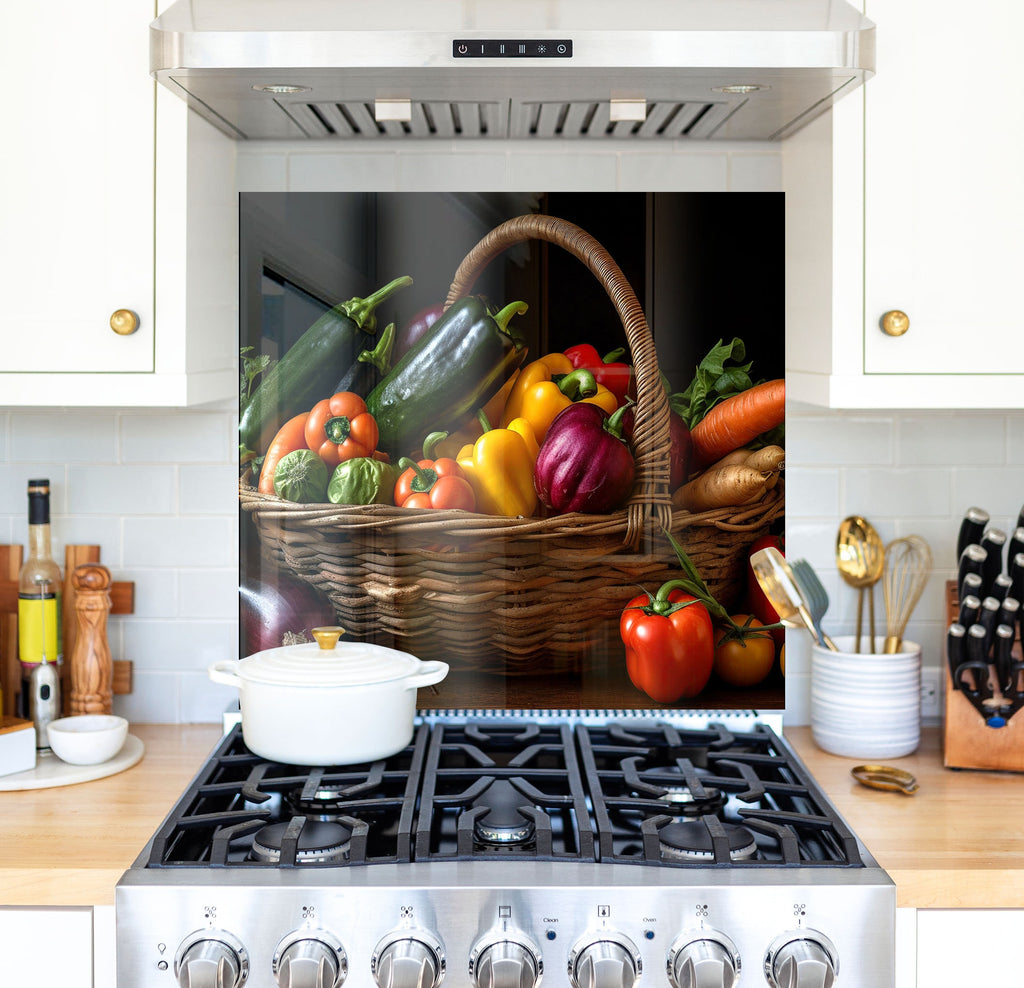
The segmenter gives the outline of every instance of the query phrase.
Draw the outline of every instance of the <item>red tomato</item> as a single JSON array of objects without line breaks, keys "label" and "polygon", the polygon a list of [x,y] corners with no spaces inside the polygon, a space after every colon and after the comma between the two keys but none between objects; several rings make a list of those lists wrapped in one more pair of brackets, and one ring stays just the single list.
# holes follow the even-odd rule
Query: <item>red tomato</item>
[{"label": "red tomato", "polygon": [[626,605],[620,620],[620,634],[626,649],[627,672],[633,685],[659,703],[672,703],[684,697],[694,697],[702,691],[711,674],[714,654],[714,639],[711,618],[705,606],[679,589],[669,592],[668,601],[672,603],[694,602],[664,615],[653,612],[648,595],[637,596]]},{"label": "red tomato", "polygon": [[[784,556],[784,541],[780,536],[766,535],[757,539],[750,547],[747,554],[747,607],[749,612],[763,624],[773,624],[779,621],[778,614],[765,595],[758,582],[748,558],[759,550],[769,547],[777,548]],[[780,628],[772,630],[772,636],[777,647],[781,647],[785,640],[785,629]]]}]

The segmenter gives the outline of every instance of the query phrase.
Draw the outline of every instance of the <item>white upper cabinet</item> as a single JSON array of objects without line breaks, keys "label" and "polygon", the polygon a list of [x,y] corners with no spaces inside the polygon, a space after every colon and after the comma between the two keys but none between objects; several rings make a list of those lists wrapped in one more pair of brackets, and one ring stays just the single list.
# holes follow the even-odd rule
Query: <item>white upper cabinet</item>
[{"label": "white upper cabinet", "polygon": [[[1024,339],[1020,285],[1024,263],[1024,104],[1017,97],[1017,39],[1024,28],[1024,6],[986,2],[967,8],[950,0],[870,0],[866,12],[877,25],[877,75],[783,147],[783,167],[789,218],[787,280],[788,313],[787,360],[790,397],[832,407],[951,407],[1024,408]],[[882,322],[906,329],[902,335],[887,335]]]},{"label": "white upper cabinet", "polygon": [[[0,63],[19,93],[8,102],[0,164],[0,277],[4,286],[0,323],[0,405],[184,405],[232,397],[237,386],[236,326],[233,309],[237,278],[230,238],[234,223],[233,145],[200,120],[191,120],[182,101],[162,98],[148,72],[148,28],[155,6],[137,0],[60,0],[43,4],[7,4],[0,15]],[[215,258],[213,271],[201,267],[209,258],[188,256],[188,246],[199,240]],[[207,209],[202,199],[217,194],[221,200]],[[196,219],[196,230],[183,226],[189,215]]]}]

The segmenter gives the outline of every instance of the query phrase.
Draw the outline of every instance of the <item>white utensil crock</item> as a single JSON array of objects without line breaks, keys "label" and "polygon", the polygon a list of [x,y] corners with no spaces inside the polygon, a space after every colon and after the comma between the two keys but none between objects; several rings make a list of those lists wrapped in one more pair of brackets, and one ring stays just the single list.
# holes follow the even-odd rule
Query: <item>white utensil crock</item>
[{"label": "white utensil crock", "polygon": [[404,652],[365,643],[344,643],[325,650],[315,642],[266,650],[237,661],[227,660],[214,663],[207,670],[212,681],[239,689],[243,739],[252,752],[270,760],[304,766],[356,764],[387,757],[406,747],[412,738],[418,688],[439,683],[448,674],[448,664],[438,661],[426,662]]}]

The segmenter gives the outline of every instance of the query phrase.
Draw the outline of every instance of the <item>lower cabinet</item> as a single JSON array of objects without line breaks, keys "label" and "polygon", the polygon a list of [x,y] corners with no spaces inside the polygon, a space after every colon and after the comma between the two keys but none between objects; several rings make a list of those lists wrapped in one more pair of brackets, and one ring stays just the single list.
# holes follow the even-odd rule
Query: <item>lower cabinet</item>
[{"label": "lower cabinet", "polygon": [[1020,985],[1022,981],[1019,958],[1021,941],[1024,936],[1024,909],[929,909],[917,911],[917,985],[921,988],[940,988],[964,985]]},{"label": "lower cabinet", "polygon": [[[94,945],[93,909],[89,907],[0,907],[0,957],[2,961],[0,980],[5,985],[23,985],[35,988],[94,988]],[[113,978],[108,982],[95,981],[97,987],[113,988]]]}]

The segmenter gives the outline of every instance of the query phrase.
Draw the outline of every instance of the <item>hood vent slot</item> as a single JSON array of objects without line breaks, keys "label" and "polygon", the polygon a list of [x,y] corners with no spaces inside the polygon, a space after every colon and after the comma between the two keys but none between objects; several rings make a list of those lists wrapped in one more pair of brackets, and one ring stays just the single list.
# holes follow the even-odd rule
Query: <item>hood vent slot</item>
[{"label": "hood vent slot", "polygon": [[328,139],[439,138],[605,139],[609,138],[688,139],[709,138],[744,102],[671,101],[651,102],[645,121],[611,121],[608,100],[538,101],[413,101],[411,121],[375,120],[373,100],[326,101],[318,102],[279,100],[278,104],[307,137]]},{"label": "hood vent slot", "polygon": [[280,107],[289,115],[309,138],[364,139],[404,137],[419,138],[472,138],[503,137],[507,135],[508,108],[506,102],[448,101],[413,101],[411,121],[376,121],[373,100],[335,102],[279,102]]}]

